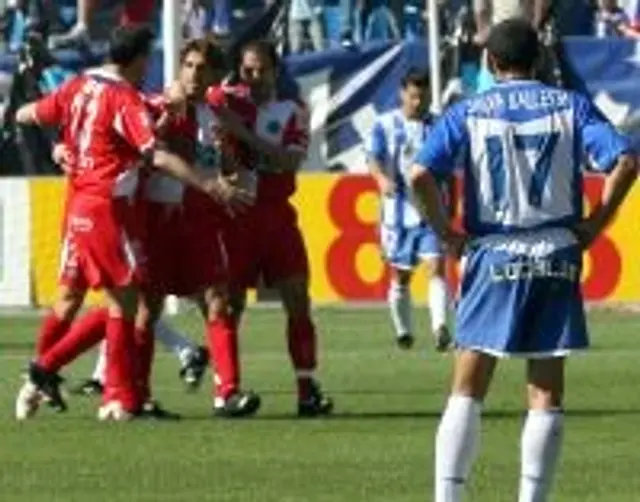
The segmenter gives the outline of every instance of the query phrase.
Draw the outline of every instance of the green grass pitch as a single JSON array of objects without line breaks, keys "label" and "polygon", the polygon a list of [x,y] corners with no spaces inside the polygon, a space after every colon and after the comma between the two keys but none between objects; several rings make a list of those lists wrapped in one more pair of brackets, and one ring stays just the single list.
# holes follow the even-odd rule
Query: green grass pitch
[{"label": "green grass pitch", "polygon": [[[322,381],[336,401],[336,416],[329,420],[300,420],[294,418],[293,380],[285,349],[282,314],[277,310],[254,309],[248,315],[242,340],[245,386],[262,393],[263,408],[257,418],[233,422],[210,418],[209,383],[197,394],[185,394],[177,378],[177,363],[171,355],[159,350],[155,372],[156,395],[167,407],[183,412],[187,418],[180,423],[101,424],[95,420],[96,402],[82,398],[70,399],[70,411],[57,417],[44,408],[34,421],[17,424],[13,418],[13,400],[20,383],[19,373],[29,355],[37,320],[33,318],[4,317],[0,342],[0,398],[5,417],[0,419],[0,501],[5,502],[180,502],[199,501],[232,502],[421,502],[432,500],[433,440],[450,373],[450,358],[434,354],[425,334],[411,352],[401,352],[393,346],[387,313],[382,309],[326,309],[317,310],[316,317],[322,336]],[[640,502],[640,320],[631,314],[601,313],[590,316],[594,349],[587,355],[576,356],[569,362],[566,437],[553,502]],[[504,362],[497,374],[483,419],[480,456],[468,486],[468,502],[514,502],[517,490],[519,439],[524,399],[522,362]],[[70,382],[85,377],[94,359],[87,356],[64,372]],[[176,321],[199,337],[197,317],[185,316]],[[420,311],[417,324],[427,333],[427,316]]]}]

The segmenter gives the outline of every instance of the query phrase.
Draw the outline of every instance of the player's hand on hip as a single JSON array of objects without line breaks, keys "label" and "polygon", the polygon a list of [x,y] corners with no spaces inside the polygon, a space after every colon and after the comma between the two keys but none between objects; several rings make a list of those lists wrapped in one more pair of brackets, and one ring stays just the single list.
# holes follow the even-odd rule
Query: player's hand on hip
[{"label": "player's hand on hip", "polygon": [[71,150],[65,145],[61,143],[58,143],[53,146],[52,157],[53,161],[58,165],[65,174],[70,174],[74,160],[74,156]]},{"label": "player's hand on hip", "polygon": [[451,255],[458,259],[464,254],[469,238],[467,235],[451,230],[442,238],[442,241],[446,252]]},{"label": "player's hand on hip", "polygon": [[390,179],[386,177],[381,177],[378,182],[379,184],[379,188],[381,193],[386,196],[390,196],[394,194],[396,190],[396,186],[394,182]]},{"label": "player's hand on hip", "polygon": [[593,218],[587,218],[571,228],[571,230],[577,239],[580,246],[584,249],[588,249],[594,242],[602,231],[603,229],[601,222]]}]

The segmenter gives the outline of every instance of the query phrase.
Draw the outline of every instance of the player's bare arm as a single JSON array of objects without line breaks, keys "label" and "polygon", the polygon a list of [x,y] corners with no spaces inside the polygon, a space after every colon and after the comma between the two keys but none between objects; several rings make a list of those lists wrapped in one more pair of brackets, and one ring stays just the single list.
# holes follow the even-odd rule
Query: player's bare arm
[{"label": "player's bare arm", "polygon": [[32,102],[24,105],[19,108],[16,113],[15,119],[18,124],[25,125],[35,125],[39,124],[39,123],[36,111],[36,102]]},{"label": "player's bare arm", "polygon": [[384,173],[383,167],[378,160],[372,158],[368,161],[368,165],[369,171],[374,179],[380,191],[384,195],[392,195],[396,190],[395,184],[391,178]]},{"label": "player's bare arm", "polygon": [[415,165],[411,167],[410,178],[410,182],[414,195],[416,205],[422,217],[430,224],[434,231],[446,246],[448,251],[455,256],[459,257],[462,253],[467,238],[458,232],[451,226],[451,222],[445,213],[441,201],[441,195],[436,181],[433,175],[426,169],[419,165]]},{"label": "player's bare arm", "polygon": [[244,125],[241,119],[234,113],[228,109],[220,107],[216,109],[216,113],[227,130],[249,146],[252,149],[265,156],[267,161],[275,170],[284,171],[298,171],[306,157],[306,153],[302,151],[286,149],[273,144],[266,140],[260,137]]},{"label": "player's bare arm", "polygon": [[616,166],[609,176],[605,179],[600,202],[584,220],[573,229],[584,247],[588,248],[612,220],[637,178],[639,170],[638,159],[631,155],[623,155],[619,158]]},{"label": "player's bare arm", "polygon": [[156,149],[153,153],[152,164],[154,168],[161,169],[184,183],[193,187],[207,194],[214,199],[222,203],[230,205],[232,207],[242,207],[251,204],[253,200],[252,195],[241,188],[233,186],[226,182],[223,177],[212,178],[191,167],[178,156],[164,149]]}]

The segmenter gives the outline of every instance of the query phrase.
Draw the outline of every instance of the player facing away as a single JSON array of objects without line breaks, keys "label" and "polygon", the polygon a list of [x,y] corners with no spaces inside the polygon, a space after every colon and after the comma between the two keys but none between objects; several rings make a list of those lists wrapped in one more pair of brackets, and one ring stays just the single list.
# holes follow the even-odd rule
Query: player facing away
[{"label": "player facing away", "polygon": [[[545,502],[548,498],[559,455],[564,426],[563,403],[565,357],[575,350],[586,349],[589,345],[580,284],[583,251],[596,239],[614,215],[637,176],[637,165],[628,143],[584,95],[544,85],[531,79],[539,49],[536,33],[527,22],[511,18],[492,29],[487,45],[490,61],[498,82],[491,90],[451,106],[432,129],[412,168],[412,183],[421,212],[453,254],[462,255],[463,265],[455,340],[457,348],[451,393],[435,439],[435,502],[460,502],[478,442],[481,410],[498,358],[508,356],[523,357],[527,365],[528,412],[521,435],[521,472],[518,502]],[[437,202],[437,180],[452,173],[460,154],[464,156],[464,235],[453,230]],[[581,162],[588,157],[599,172],[607,175],[600,201],[587,217],[583,219]]]},{"label": "player facing away", "polygon": [[[309,269],[307,252],[295,209],[289,200],[296,188],[296,174],[306,156],[309,138],[308,112],[303,102],[278,95],[277,83],[279,60],[273,45],[262,41],[255,41],[247,44],[241,51],[239,74],[241,81],[235,86],[222,90],[225,95],[221,97],[219,90],[212,90],[209,99],[225,130],[241,142],[246,155],[239,159],[258,172],[257,199],[250,211],[232,222],[226,235],[233,277],[232,281],[236,289],[234,305],[243,305],[247,287],[256,287],[259,277],[279,292],[287,318],[286,336],[290,356],[296,376],[299,416],[312,417],[327,415],[333,410],[333,401],[322,392],[315,376],[317,361],[317,340],[316,329],[312,320],[309,293]],[[237,366],[239,361],[236,357],[227,359],[228,363]],[[217,358],[224,347],[220,345],[218,353]]]},{"label": "player facing away", "polygon": [[[406,74],[401,83],[400,96],[401,108],[379,116],[374,125],[367,149],[369,169],[379,188],[382,197],[380,231],[383,257],[391,267],[392,275],[387,297],[398,345],[402,348],[410,348],[415,340],[412,322],[412,303],[410,285],[413,269],[422,261],[426,262],[430,273],[429,290],[429,304],[433,336],[437,351],[445,351],[449,346],[451,339],[447,325],[448,292],[446,278],[446,264],[443,251],[436,235],[420,216],[413,204],[408,181],[409,171],[416,153],[428,135],[431,121],[427,111],[429,87],[429,75],[412,69]],[[451,184],[443,183],[443,200],[446,190]]]},{"label": "player facing away", "polygon": [[185,182],[214,196],[222,196],[217,183],[200,175],[179,158],[157,145],[151,121],[137,89],[145,74],[154,36],[147,27],[118,28],[113,34],[109,49],[109,62],[102,67],[74,78],[51,94],[18,110],[16,118],[19,123],[61,126],[62,139],[71,148],[74,160],[71,170],[65,222],[59,293],[51,313],[44,318],[39,335],[36,360],[29,366],[29,378],[21,390],[16,403],[16,418],[28,418],[43,393],[60,410],[67,408],[59,392],[60,377],[46,369],[47,353],[64,340],[89,288],[105,291],[108,309],[106,333],[107,359],[105,390],[98,418],[105,420],[128,420],[141,411],[142,398],[138,384],[138,341],[135,335],[135,319],[140,288],[145,279],[142,251],[144,213],[136,197],[140,165],[150,165],[168,172]]}]

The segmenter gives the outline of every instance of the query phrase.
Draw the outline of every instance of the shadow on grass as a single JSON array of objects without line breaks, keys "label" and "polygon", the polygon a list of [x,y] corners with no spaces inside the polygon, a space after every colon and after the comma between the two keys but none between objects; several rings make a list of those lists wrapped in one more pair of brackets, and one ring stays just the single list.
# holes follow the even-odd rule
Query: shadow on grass
[{"label": "shadow on grass", "polygon": [[[336,411],[331,416],[315,418],[299,418],[292,413],[271,413],[259,414],[253,417],[236,419],[225,419],[229,421],[249,422],[254,421],[292,421],[316,423],[324,421],[331,422],[337,421],[384,420],[439,419],[441,415],[441,410],[423,410],[389,411],[379,410],[381,411]],[[564,412],[568,418],[596,418],[620,416],[640,416],[640,409],[576,409]],[[521,410],[487,410],[483,415],[483,420],[501,420],[518,418],[523,419],[526,412]],[[211,420],[211,415],[185,416],[185,421]]]}]

